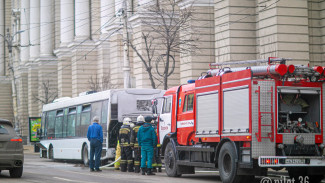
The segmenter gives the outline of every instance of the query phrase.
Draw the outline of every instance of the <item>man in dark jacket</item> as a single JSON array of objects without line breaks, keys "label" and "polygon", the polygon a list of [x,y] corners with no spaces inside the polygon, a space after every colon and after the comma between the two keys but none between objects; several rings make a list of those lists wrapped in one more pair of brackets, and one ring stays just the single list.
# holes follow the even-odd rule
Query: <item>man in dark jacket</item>
[{"label": "man in dark jacket", "polygon": [[[151,125],[150,122],[152,121],[152,117],[148,116],[144,118],[146,123],[141,126],[139,130],[137,135],[138,139],[138,142],[141,148],[141,163],[142,175],[145,175],[146,170],[147,171],[147,175],[154,175],[156,174],[152,173],[152,169],[153,151],[155,146],[156,148],[157,144],[157,137],[154,129]],[[147,165],[146,163],[147,161]]]},{"label": "man in dark jacket", "polygon": [[[99,123],[99,119],[96,115],[93,119],[93,124],[89,126],[87,133],[87,137],[90,142],[90,160],[89,164],[90,168],[90,171],[102,171],[99,169],[100,163],[101,154],[102,148],[103,138],[103,134],[101,125],[97,124]],[[93,160],[95,155],[95,164],[94,164]]]}]

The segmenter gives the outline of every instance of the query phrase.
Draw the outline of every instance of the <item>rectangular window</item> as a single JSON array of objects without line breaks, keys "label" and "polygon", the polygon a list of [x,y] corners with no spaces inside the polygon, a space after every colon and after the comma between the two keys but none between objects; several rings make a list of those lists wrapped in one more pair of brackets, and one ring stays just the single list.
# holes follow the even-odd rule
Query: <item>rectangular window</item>
[{"label": "rectangular window", "polygon": [[46,133],[47,138],[54,138],[55,136],[55,130],[54,132],[55,127],[55,123],[56,111],[49,111],[51,112],[47,112],[46,124],[47,128]]},{"label": "rectangular window", "polygon": [[67,135],[67,127],[68,129],[67,117],[69,108],[65,108],[64,110],[63,121],[63,130],[62,137],[66,137]]},{"label": "rectangular window", "polygon": [[90,117],[91,105],[89,104],[85,105],[82,106],[81,121],[81,125],[90,125],[90,121],[91,121]]},{"label": "rectangular window", "polygon": [[9,134],[8,130],[6,129],[4,125],[0,125],[0,135],[3,134]]},{"label": "rectangular window", "polygon": [[188,96],[186,94],[184,101],[183,108],[183,112],[186,112],[187,106],[187,100]]},{"label": "rectangular window", "polygon": [[104,100],[106,101],[103,101],[102,106],[102,113],[101,117],[102,121],[101,120],[102,124],[106,124],[107,123],[108,111],[108,100]]},{"label": "rectangular window", "polygon": [[102,102],[100,101],[101,102],[96,102],[91,104],[91,109],[92,107],[91,112],[91,117],[90,121],[92,121],[92,118],[96,116],[99,118],[99,123],[102,123],[101,118],[101,114]]},{"label": "rectangular window", "polygon": [[137,110],[140,111],[151,111],[151,107],[152,103],[151,105],[151,100],[137,100]]},{"label": "rectangular window", "polygon": [[194,95],[195,94],[188,94],[190,95],[186,95],[184,100],[183,111],[183,112],[192,111],[193,111]]},{"label": "rectangular window", "polygon": [[67,123],[67,136],[69,137],[73,137],[75,136],[76,126],[76,109],[75,107],[73,108],[69,108],[68,112]]},{"label": "rectangular window", "polygon": [[55,120],[55,138],[61,138],[63,135],[62,136],[63,132],[63,110],[58,110],[57,113]]},{"label": "rectangular window", "polygon": [[162,114],[166,113],[170,113],[171,112],[171,108],[172,98],[170,95],[169,97],[167,97],[164,99],[163,106]]},{"label": "rectangular window", "polygon": [[187,111],[193,111],[194,96],[194,94],[189,94],[188,97],[188,103],[187,101],[188,104]]}]

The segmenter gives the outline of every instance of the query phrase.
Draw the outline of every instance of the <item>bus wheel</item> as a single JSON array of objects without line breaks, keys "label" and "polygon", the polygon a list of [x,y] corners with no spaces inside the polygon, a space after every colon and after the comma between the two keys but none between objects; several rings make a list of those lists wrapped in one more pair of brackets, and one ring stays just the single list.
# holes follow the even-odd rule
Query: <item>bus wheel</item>
[{"label": "bus wheel", "polygon": [[243,180],[242,179],[243,177],[237,175],[237,164],[235,160],[237,159],[236,154],[236,150],[234,146],[229,142],[227,142],[223,144],[220,151],[218,159],[218,164],[220,177],[223,183],[238,183]]},{"label": "bus wheel", "polygon": [[166,172],[169,177],[178,177],[182,175],[180,174],[178,174],[177,171],[176,158],[176,154],[174,150],[173,149],[172,144],[173,143],[169,142],[166,147],[164,155],[165,166]]},{"label": "bus wheel", "polygon": [[49,159],[54,159],[53,156],[53,147],[54,146],[50,145],[49,150]]},{"label": "bus wheel", "polygon": [[82,150],[82,160],[84,165],[87,166],[89,165],[88,150],[88,145],[86,144],[84,144]]}]

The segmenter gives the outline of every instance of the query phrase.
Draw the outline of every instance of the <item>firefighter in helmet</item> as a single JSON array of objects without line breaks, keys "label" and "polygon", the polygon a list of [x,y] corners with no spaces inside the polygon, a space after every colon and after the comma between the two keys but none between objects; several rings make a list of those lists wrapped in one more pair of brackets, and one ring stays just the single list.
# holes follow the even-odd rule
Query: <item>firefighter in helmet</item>
[{"label": "firefighter in helmet", "polygon": [[121,151],[121,157],[120,164],[121,172],[127,172],[125,171],[132,172],[134,171],[133,167],[133,163],[132,152],[133,145],[131,142],[131,135],[132,129],[131,125],[133,124],[130,118],[124,118],[123,123],[123,124],[120,129],[119,134],[119,140]]},{"label": "firefighter in helmet", "polygon": [[[158,142],[156,147],[154,147],[153,163],[152,164],[153,169],[152,170],[153,172],[157,172],[157,168],[158,168],[158,172],[162,172],[161,167],[162,169],[161,153],[160,155],[161,148],[161,144],[158,144]],[[157,133],[157,121],[156,123],[155,118],[153,118],[152,123],[151,121],[153,128],[155,129],[156,135]]]},{"label": "firefighter in helmet", "polygon": [[137,134],[139,130],[139,129],[144,123],[144,117],[141,115],[137,117],[137,122],[135,126],[132,131],[131,137],[131,141],[134,145],[133,152],[134,150],[134,167],[135,173],[139,173],[140,171],[141,152],[141,148],[138,143]]}]

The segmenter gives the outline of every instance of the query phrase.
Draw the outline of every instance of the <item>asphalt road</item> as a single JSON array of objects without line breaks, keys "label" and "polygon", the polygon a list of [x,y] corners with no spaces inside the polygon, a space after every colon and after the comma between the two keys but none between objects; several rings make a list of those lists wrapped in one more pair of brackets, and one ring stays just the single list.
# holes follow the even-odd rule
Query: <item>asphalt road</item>
[{"label": "asphalt road", "polygon": [[124,173],[117,171],[112,168],[106,169],[101,172],[89,172],[89,167],[84,167],[80,164],[76,162],[72,162],[54,161],[39,158],[38,154],[25,154],[24,171],[23,175],[20,179],[16,179],[10,178],[8,171],[2,171],[0,175],[0,182],[9,183],[29,182],[36,183],[52,183],[65,182],[92,183],[111,182],[122,183],[137,182],[142,183],[149,182],[147,183],[160,182],[166,182],[181,183],[185,182],[189,183],[206,182],[214,182],[212,183],[221,182],[219,177],[216,171],[202,171],[194,175],[186,175],[179,178],[175,178],[167,177],[165,172],[158,173],[154,176],[143,176],[139,174],[133,173]]},{"label": "asphalt road", "polygon": [[[213,171],[202,169],[196,169],[196,174],[192,175],[184,175],[178,178],[168,177],[164,171],[162,173],[158,173],[154,176],[144,176],[134,173],[123,173],[112,168],[105,169],[101,172],[89,172],[89,168],[83,166],[78,162],[72,162],[54,161],[39,158],[38,154],[27,153],[25,156],[24,171],[23,176],[19,179],[10,178],[8,171],[2,171],[0,175],[0,183],[18,183],[22,182],[41,183],[58,183],[62,182],[93,183],[111,182],[118,183],[128,183],[132,182],[139,183],[169,182],[176,183],[202,183],[221,183],[221,181],[217,171]],[[289,182],[285,172],[269,172],[269,175],[273,182],[277,182],[274,180],[282,180],[282,182]],[[253,183],[272,183],[268,181],[269,177],[257,177]]]}]

